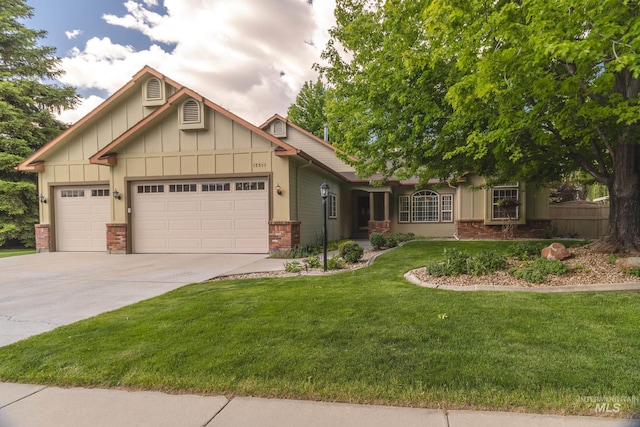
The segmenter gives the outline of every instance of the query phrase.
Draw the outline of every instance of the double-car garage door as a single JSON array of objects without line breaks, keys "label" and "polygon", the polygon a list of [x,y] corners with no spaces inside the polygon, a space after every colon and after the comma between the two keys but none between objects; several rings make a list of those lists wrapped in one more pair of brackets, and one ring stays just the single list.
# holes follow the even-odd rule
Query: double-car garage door
[{"label": "double-car garage door", "polygon": [[132,212],[131,221],[133,232],[133,252],[139,253],[268,253],[268,199],[267,182],[263,179],[245,179],[241,180],[134,182],[131,187],[132,197]]},{"label": "double-car garage door", "polygon": [[[268,235],[269,199],[266,179],[252,179],[133,182],[131,186],[130,230],[134,253],[268,253]],[[61,187],[56,190],[56,219],[57,251],[106,251],[106,225],[110,220],[110,203],[126,203],[112,199],[107,186],[83,186],[79,187]]]}]

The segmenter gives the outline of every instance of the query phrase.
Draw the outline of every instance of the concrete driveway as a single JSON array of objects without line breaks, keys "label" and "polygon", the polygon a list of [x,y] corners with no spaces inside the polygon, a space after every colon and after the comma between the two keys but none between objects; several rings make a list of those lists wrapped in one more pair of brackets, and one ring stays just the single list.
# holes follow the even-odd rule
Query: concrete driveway
[{"label": "concrete driveway", "polygon": [[43,332],[162,294],[187,284],[202,281],[237,270],[248,269],[250,265],[266,258],[264,254],[241,255],[233,254],[109,255],[105,253],[81,253],[56,252],[20,256],[0,259],[0,347]]}]

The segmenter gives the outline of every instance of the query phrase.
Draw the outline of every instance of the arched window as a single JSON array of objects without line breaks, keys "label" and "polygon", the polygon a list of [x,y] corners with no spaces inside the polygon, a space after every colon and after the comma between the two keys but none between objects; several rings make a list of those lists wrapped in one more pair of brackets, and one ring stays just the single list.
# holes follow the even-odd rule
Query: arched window
[{"label": "arched window", "polygon": [[447,194],[440,195],[436,192],[431,190],[421,190],[409,195],[401,195],[398,199],[398,222],[405,223],[453,222],[453,194]]},{"label": "arched window", "polygon": [[200,122],[200,110],[198,102],[194,100],[188,100],[183,104],[182,113],[182,123],[196,123]]},{"label": "arched window", "polygon": [[166,96],[164,88],[164,83],[160,79],[156,78],[150,78],[143,86],[143,105],[151,107],[156,106],[160,106],[166,102]]}]

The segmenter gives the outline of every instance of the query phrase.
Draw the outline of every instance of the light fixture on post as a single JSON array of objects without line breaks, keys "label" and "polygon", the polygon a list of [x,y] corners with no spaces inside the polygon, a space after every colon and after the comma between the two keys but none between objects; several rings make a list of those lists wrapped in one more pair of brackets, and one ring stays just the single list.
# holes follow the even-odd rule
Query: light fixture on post
[{"label": "light fixture on post", "polygon": [[327,198],[329,194],[329,186],[324,181],[320,188],[323,206],[323,251],[324,255],[323,262],[324,272],[328,271],[327,270]]},{"label": "light fixture on post", "polygon": [[278,195],[282,195],[283,189],[282,191],[282,187],[279,184],[279,182],[276,187],[275,186],[276,192]]},{"label": "light fixture on post", "polygon": [[114,198],[118,200],[120,200],[122,199],[122,195],[120,193],[117,189],[114,189],[112,193]]},{"label": "light fixture on post", "polygon": [[41,194],[37,196],[38,201],[43,204],[46,204],[47,203],[47,199]]}]

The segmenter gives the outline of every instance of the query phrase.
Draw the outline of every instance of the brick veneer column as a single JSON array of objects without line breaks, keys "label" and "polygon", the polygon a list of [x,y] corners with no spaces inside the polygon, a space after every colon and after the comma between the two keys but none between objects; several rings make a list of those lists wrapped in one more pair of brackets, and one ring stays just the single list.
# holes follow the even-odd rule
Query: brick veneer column
[{"label": "brick veneer column", "polygon": [[368,234],[370,237],[372,233],[375,232],[381,233],[388,236],[391,232],[391,221],[385,220],[381,221],[377,221],[369,220],[368,223]]},{"label": "brick veneer column", "polygon": [[127,254],[127,224],[120,224],[108,223],[106,225],[107,231],[107,252],[110,254]]},{"label": "brick veneer column", "polygon": [[269,249],[271,253],[279,250],[288,250],[300,244],[300,221],[269,221]]},{"label": "brick veneer column", "polygon": [[35,235],[36,251],[37,253],[46,252],[50,251],[50,224],[35,224]]}]

